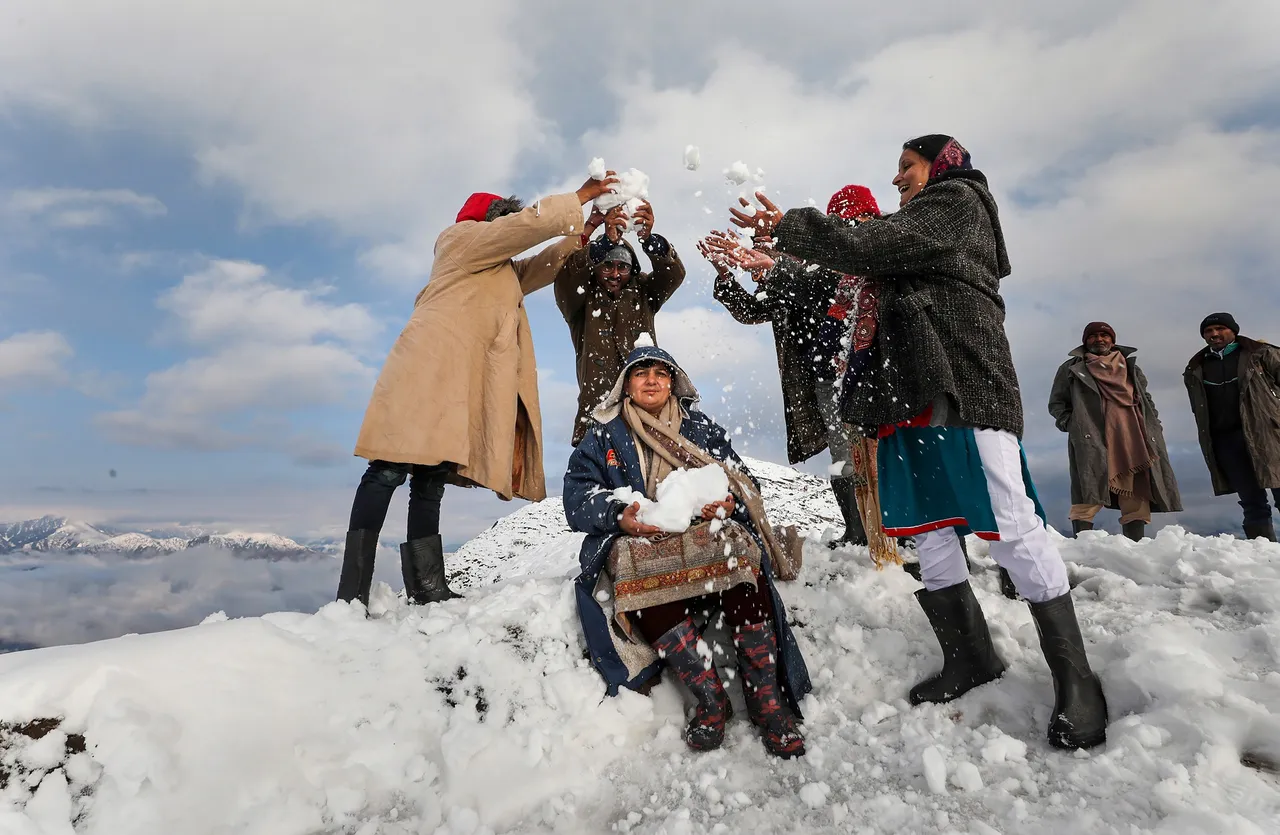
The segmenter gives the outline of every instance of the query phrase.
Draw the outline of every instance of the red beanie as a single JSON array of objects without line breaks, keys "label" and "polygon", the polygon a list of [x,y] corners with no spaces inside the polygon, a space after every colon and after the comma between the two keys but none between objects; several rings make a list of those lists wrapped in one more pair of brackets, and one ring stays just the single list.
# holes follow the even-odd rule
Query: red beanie
[{"label": "red beanie", "polygon": [[1087,342],[1090,336],[1099,333],[1109,335],[1113,342],[1117,339],[1114,329],[1108,324],[1104,322],[1091,322],[1085,327],[1082,339],[1082,344]]},{"label": "red beanie", "polygon": [[502,200],[501,196],[489,193],[473,193],[466,201],[458,214],[455,222],[472,221],[483,222],[492,203],[497,200]]},{"label": "red beanie", "polygon": [[846,220],[852,220],[859,216],[868,214],[877,217],[881,214],[877,203],[872,193],[867,187],[860,185],[847,185],[832,196],[829,202],[827,210],[827,215],[837,215]]}]

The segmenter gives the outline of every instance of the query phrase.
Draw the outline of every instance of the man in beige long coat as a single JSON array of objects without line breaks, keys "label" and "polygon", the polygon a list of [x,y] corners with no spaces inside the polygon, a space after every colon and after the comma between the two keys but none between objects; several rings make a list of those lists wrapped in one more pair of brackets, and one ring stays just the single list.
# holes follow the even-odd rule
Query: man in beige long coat
[{"label": "man in beige long coat", "polygon": [[[471,195],[453,224],[437,240],[432,271],[425,288],[418,295],[411,319],[393,346],[376,383],[355,448],[355,454],[371,461],[354,497],[337,599],[368,601],[377,542],[393,492],[411,476],[407,540],[400,548],[406,592],[411,603],[430,603],[456,596],[446,585],[439,525],[440,505],[446,483],[489,488],[505,500],[517,496],[535,501],[546,497],[536,365],[524,296],[551,284],[566,258],[582,246],[583,216],[581,206],[604,194],[617,179],[588,180],[577,192],[552,196],[524,209],[517,199],[482,193]],[[528,258],[513,260],[527,249],[562,235],[561,241]]]}]

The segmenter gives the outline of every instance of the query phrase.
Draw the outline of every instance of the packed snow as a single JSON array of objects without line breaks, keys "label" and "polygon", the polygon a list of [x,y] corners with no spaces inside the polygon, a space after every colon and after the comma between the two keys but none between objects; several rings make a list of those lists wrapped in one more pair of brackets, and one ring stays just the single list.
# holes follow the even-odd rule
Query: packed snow
[{"label": "packed snow", "polygon": [[727,181],[734,185],[742,185],[749,182],[754,183],[764,182],[764,171],[758,167],[753,173],[750,167],[739,159],[723,172]]},{"label": "packed snow", "polygon": [[633,344],[633,349],[644,347],[654,347],[655,344],[652,336],[647,332],[640,332],[637,336]]},{"label": "packed snow", "polygon": [[714,464],[696,468],[674,470],[656,486],[656,501],[648,499],[644,494],[626,487],[617,488],[613,493],[614,498],[626,504],[638,503],[637,520],[668,532],[679,533],[689,529],[692,518],[701,516],[703,506],[725,499],[729,493],[727,474],[719,464]]},{"label": "packed snow", "polygon": [[[649,197],[649,175],[634,168],[615,173],[617,183],[610,187],[610,191],[595,200],[594,205],[603,213],[617,206],[623,206],[629,216]],[[591,178],[599,180],[605,178],[607,170],[603,158],[594,157],[588,167],[588,173]]]},{"label": "packed snow", "polygon": [[1026,604],[1004,599],[984,544],[971,538],[975,587],[1008,673],[950,704],[913,707],[906,702],[907,688],[940,665],[940,651],[911,593],[920,586],[897,568],[876,571],[862,548],[827,549],[835,508],[821,479],[796,473],[765,482],[765,501],[779,524],[809,518],[804,569],[798,582],[779,584],[815,683],[804,704],[808,757],[786,762],[769,757],[747,720],[736,683],[728,685],[736,709],[722,750],[696,755],[682,741],[684,698],[668,676],[647,697],[627,692],[610,699],[584,656],[572,587],[581,536],[567,532],[558,498],[521,508],[456,556],[479,562],[483,545],[496,550],[463,599],[416,609],[377,582],[367,620],[358,604],[330,603],[317,613],[209,620],[194,628],[0,656],[0,833],[53,833],[360,833],[820,833],[1271,833],[1280,820],[1280,546],[1166,530],[1140,544],[1094,531],[1059,543],[1067,560],[1083,633],[1107,692],[1112,719],[1107,746],[1075,755],[1051,749],[1045,738],[1053,687]]},{"label": "packed snow", "polygon": [[686,146],[683,156],[684,167],[688,170],[695,171],[699,169],[701,164],[701,156],[699,147],[691,144]]}]

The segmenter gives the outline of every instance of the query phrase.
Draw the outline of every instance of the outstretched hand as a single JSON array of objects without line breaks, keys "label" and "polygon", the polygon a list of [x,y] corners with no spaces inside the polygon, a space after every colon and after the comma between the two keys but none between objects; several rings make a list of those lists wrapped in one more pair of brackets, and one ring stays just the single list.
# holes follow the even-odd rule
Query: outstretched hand
[{"label": "outstretched hand", "polygon": [[611,186],[616,185],[619,181],[614,171],[610,170],[606,172],[605,178],[598,180],[590,178],[575,192],[581,204],[584,205],[612,191]]},{"label": "outstretched hand", "polygon": [[739,202],[745,211],[730,207],[733,223],[741,228],[748,229],[754,229],[756,235],[763,235],[772,238],[774,231],[783,219],[783,212],[767,198],[763,192],[756,192],[755,196],[764,209],[757,209],[745,198],[739,198]]},{"label": "outstretched hand", "polygon": [[625,508],[619,520],[619,525],[623,532],[632,536],[644,537],[656,535],[663,532],[661,528],[640,522],[637,517],[640,507],[637,501]]},{"label": "outstretched hand", "polygon": [[605,234],[608,239],[615,243],[619,242],[626,230],[629,219],[624,206],[620,205],[612,208],[604,215]]},{"label": "outstretched hand", "polygon": [[636,231],[637,235],[642,241],[647,240],[652,230],[654,222],[653,212],[651,204],[646,200],[636,209],[632,217],[632,221]]},{"label": "outstretched hand", "polygon": [[737,237],[717,231],[713,231],[698,243],[699,251],[714,264],[722,263],[727,266],[734,266],[754,272],[766,271],[774,266],[774,259],[765,252],[755,249],[749,249],[743,246]]}]

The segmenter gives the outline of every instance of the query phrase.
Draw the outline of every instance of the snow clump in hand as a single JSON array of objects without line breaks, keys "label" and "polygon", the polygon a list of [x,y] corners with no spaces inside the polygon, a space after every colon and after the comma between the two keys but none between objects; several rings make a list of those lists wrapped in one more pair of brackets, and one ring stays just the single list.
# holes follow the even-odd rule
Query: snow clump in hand
[{"label": "snow clump in hand", "polygon": [[[648,175],[634,168],[615,174],[618,182],[610,187],[611,191],[594,200],[594,206],[604,213],[617,206],[624,206],[628,214],[633,213],[649,195],[648,191],[650,179]],[[600,161],[601,176],[596,179],[603,179],[603,161],[597,158],[591,162]],[[589,169],[589,173],[595,178],[594,169]]]},{"label": "snow clump in hand", "polygon": [[600,180],[605,179],[607,171],[603,158],[599,157],[594,157],[590,162],[588,166],[588,174],[591,179]]},{"label": "snow clump in hand", "polygon": [[617,488],[612,494],[615,499],[626,504],[639,503],[638,521],[672,533],[682,533],[688,529],[693,518],[700,517],[705,505],[723,500],[730,494],[726,472],[716,463],[704,467],[672,471],[656,488],[657,501],[651,501],[641,493],[626,487]]}]

